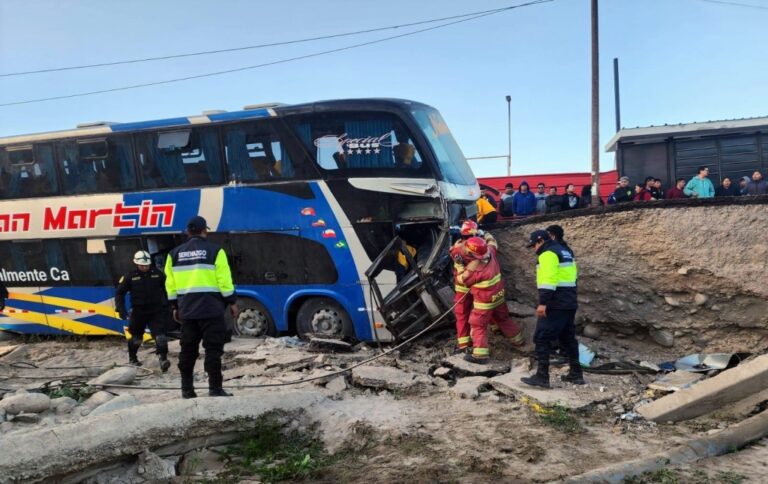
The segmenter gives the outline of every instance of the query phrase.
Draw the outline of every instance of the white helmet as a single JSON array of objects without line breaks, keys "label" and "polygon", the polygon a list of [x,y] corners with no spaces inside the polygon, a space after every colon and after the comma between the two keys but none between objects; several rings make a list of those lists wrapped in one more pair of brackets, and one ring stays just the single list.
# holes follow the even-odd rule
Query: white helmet
[{"label": "white helmet", "polygon": [[152,260],[150,254],[146,251],[140,250],[135,253],[133,260],[134,264],[141,265],[151,265]]}]

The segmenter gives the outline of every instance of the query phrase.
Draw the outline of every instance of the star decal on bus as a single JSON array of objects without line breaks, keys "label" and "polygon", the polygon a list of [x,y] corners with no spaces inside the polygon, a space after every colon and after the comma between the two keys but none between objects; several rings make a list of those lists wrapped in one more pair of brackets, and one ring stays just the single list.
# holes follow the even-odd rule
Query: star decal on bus
[{"label": "star decal on bus", "polygon": [[325,221],[322,219],[318,219],[317,221],[313,222],[312,222],[311,226],[314,227],[325,227],[326,225]]},{"label": "star decal on bus", "polygon": [[315,216],[316,214],[316,212],[314,208],[310,207],[306,207],[302,209],[300,213],[305,216]]}]

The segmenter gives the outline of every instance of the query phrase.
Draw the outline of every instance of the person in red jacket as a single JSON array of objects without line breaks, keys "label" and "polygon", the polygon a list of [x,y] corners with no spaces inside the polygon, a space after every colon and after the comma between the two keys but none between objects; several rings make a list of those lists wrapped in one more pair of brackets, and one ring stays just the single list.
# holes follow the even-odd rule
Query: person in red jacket
[{"label": "person in red jacket", "polygon": [[635,195],[632,201],[648,201],[655,200],[652,195],[650,191],[646,189],[646,187],[638,183],[635,187]]},{"label": "person in red jacket", "polygon": [[460,352],[466,351],[471,345],[471,341],[469,319],[469,315],[472,308],[472,298],[469,287],[460,283],[456,280],[459,274],[463,272],[467,264],[472,261],[466,257],[464,250],[464,244],[466,240],[477,235],[478,231],[478,224],[472,220],[465,220],[460,229],[460,237],[450,249],[450,255],[453,261],[454,279],[455,282],[454,313],[456,321],[457,337],[457,347]]},{"label": "person in red jacket", "polygon": [[465,356],[466,361],[483,364],[487,363],[490,357],[488,342],[488,334],[489,324],[493,321],[514,346],[521,347],[524,342],[521,329],[510,317],[506,306],[504,285],[498,260],[495,241],[488,243],[480,237],[471,237],[464,242],[464,253],[471,261],[457,277],[456,281],[470,288],[470,293],[473,299],[473,305],[469,318],[473,351]]}]

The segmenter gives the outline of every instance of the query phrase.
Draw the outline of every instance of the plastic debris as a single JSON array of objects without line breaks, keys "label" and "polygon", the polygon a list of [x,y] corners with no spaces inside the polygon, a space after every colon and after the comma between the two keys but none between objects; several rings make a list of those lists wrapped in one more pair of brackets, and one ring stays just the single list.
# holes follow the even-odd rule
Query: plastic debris
[{"label": "plastic debris", "polygon": [[700,372],[704,373],[713,370],[721,370],[731,366],[735,366],[742,360],[738,355],[731,353],[715,353],[711,354],[694,354],[683,357],[679,359],[674,363],[677,370],[692,372]]},{"label": "plastic debris", "polygon": [[579,342],[579,361],[582,367],[589,367],[591,363],[595,357],[595,352],[593,351],[585,345]]}]

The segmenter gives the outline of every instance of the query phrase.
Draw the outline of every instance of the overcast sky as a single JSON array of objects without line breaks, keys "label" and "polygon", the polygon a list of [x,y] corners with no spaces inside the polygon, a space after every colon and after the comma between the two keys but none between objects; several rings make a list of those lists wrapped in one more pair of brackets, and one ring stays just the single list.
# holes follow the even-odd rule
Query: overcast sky
[{"label": "overcast sky", "polygon": [[[135,121],[195,114],[208,109],[236,110],[250,104],[274,101],[293,103],[349,97],[401,97],[424,102],[440,109],[467,157],[507,154],[507,94],[512,95],[512,144],[513,174],[589,171],[590,162],[590,57],[589,0],[554,0],[395,40],[300,61],[202,79],[84,97],[0,108],[0,136],[71,128],[85,121]],[[385,2],[354,0],[228,0],[208,1],[0,0],[0,73],[124,60],[283,41],[401,24],[520,4],[523,0],[392,0]],[[766,36],[768,0],[733,0],[756,8],[707,0],[604,0],[600,1],[601,147],[614,135],[612,59],[619,56],[621,67],[622,124],[628,127],[768,115]],[[151,82],[270,62],[404,33],[433,24],[350,37],[223,54],[17,77],[0,77],[0,104]],[[505,159],[471,162],[477,176],[505,175]],[[613,168],[613,154],[602,154],[603,170]]]}]

